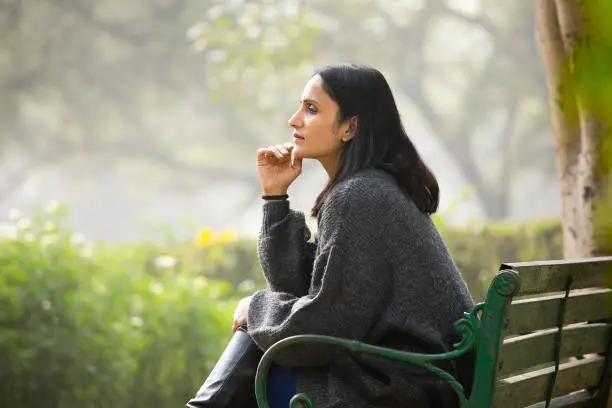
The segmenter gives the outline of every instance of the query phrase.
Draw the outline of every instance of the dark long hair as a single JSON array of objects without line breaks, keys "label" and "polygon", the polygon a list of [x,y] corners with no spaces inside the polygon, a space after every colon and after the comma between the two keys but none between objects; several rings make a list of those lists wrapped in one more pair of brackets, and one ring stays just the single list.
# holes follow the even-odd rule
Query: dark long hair
[{"label": "dark long hair", "polygon": [[316,217],[329,194],[336,185],[362,169],[371,168],[383,169],[393,176],[399,185],[412,200],[420,211],[425,214],[431,214],[437,211],[439,203],[439,185],[434,175],[422,159],[405,131],[391,90],[384,76],[377,70],[368,66],[346,65],[328,66],[314,73],[322,78],[325,91],[339,106],[338,123],[342,123],[354,116],[358,117],[355,136],[343,146],[335,172],[316,200],[311,214]]}]

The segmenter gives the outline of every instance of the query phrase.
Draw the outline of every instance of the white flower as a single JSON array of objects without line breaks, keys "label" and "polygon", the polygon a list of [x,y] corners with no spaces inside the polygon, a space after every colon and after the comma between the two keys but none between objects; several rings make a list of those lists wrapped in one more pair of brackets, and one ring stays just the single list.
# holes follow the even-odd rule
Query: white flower
[{"label": "white flower", "polygon": [[32,226],[32,222],[31,220],[26,218],[21,218],[17,223],[17,228],[21,231],[29,231]]},{"label": "white flower", "polygon": [[194,41],[202,37],[205,30],[205,26],[203,23],[199,23],[192,26],[187,30],[186,35],[187,39],[193,41]]},{"label": "white flower", "polygon": [[7,239],[11,240],[17,238],[17,229],[15,225],[5,224],[0,224],[0,239]]},{"label": "white flower", "polygon": [[56,226],[53,222],[49,221],[46,221],[43,226],[43,230],[46,232],[52,232],[56,230]]},{"label": "white flower", "polygon": [[197,39],[193,41],[192,46],[195,52],[201,52],[205,51],[208,46],[207,42],[202,39]]},{"label": "white flower", "polygon": [[156,282],[150,286],[150,289],[152,293],[159,296],[160,295],[164,292],[164,288],[162,284],[158,282]]},{"label": "white flower", "polygon": [[221,17],[224,11],[222,5],[215,5],[211,7],[210,7],[208,11],[207,16],[209,20],[215,20],[220,17]]},{"label": "white flower", "polygon": [[74,233],[73,235],[72,233],[70,240],[71,244],[76,246],[84,244],[86,242],[86,238],[84,234],[80,233]]},{"label": "white flower", "polygon": [[208,282],[206,278],[201,276],[197,276],[193,281],[193,287],[197,290],[202,289]]},{"label": "white flower", "polygon": [[250,25],[246,27],[245,32],[247,38],[251,39],[255,39],[261,36],[261,35],[263,31],[261,26],[257,25]]},{"label": "white flower", "polygon": [[8,214],[10,222],[11,221],[18,221],[21,216],[21,214],[19,210],[15,208],[14,208],[10,210]]},{"label": "white flower", "polygon": [[143,322],[144,323],[142,318],[138,316],[133,316],[130,318],[130,322],[133,326],[138,328],[143,326]]},{"label": "white flower", "polygon": [[227,51],[222,49],[218,49],[210,52],[209,55],[210,60],[215,63],[219,63],[227,59]]},{"label": "white flower", "polygon": [[41,244],[44,246],[52,245],[57,243],[58,241],[59,243],[59,237],[56,235],[46,235],[41,238]]},{"label": "white flower", "polygon": [[61,205],[61,204],[59,201],[55,200],[52,201],[51,201],[46,205],[45,210],[47,214],[54,214],[60,209]]},{"label": "white flower", "polygon": [[154,262],[156,268],[163,269],[176,267],[177,262],[175,258],[169,255],[163,255],[157,257]]},{"label": "white flower", "polygon": [[88,242],[84,242],[83,244],[79,246],[78,253],[82,256],[87,258],[91,258],[93,255],[94,250],[94,246],[92,243]]}]

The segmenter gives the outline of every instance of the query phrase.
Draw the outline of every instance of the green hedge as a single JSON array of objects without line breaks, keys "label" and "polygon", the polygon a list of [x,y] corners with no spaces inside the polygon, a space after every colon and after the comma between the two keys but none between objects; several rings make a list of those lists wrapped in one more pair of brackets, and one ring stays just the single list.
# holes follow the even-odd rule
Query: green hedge
[{"label": "green hedge", "polygon": [[[146,243],[119,245],[100,245],[85,241],[62,226],[63,212],[56,209],[45,216],[19,222],[19,232],[15,238],[0,241],[0,407],[23,408],[42,405],[54,408],[88,407],[180,407],[195,392],[230,336],[231,314],[238,298],[263,285],[253,240],[237,240],[226,235],[214,235],[197,246],[190,242],[162,246]],[[441,230],[475,297],[479,299],[501,261],[560,258],[560,236],[558,222],[551,221],[522,226],[498,224],[475,228],[456,229],[441,225]]]},{"label": "green hedge", "polygon": [[563,257],[561,228],[559,220],[546,220],[521,224],[505,222],[490,223],[485,225],[461,228],[455,228],[444,226],[439,226],[441,232],[452,255],[464,276],[475,299],[480,300],[484,297],[489,284],[494,275],[498,270],[501,263],[510,262],[560,259]]},{"label": "green hedge", "polygon": [[194,392],[212,366],[231,334],[231,316],[235,302],[231,298],[230,285],[198,277],[185,265],[172,265],[165,257],[151,263],[151,254],[160,251],[145,244],[93,248],[76,235],[58,229],[54,220],[37,219],[31,226],[22,220],[17,238],[0,242],[0,407],[15,408],[42,406],[55,408],[90,407],[181,407]]}]

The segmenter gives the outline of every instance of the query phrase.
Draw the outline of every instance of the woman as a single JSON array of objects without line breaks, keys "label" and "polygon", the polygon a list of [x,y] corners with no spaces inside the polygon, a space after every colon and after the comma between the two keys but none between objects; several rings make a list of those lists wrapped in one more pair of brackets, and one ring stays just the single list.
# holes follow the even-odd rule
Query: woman
[{"label": "woman", "polygon": [[[341,64],[319,70],[306,84],[297,112],[290,118],[289,125],[294,129],[293,143],[258,150],[257,165],[263,193],[263,221],[258,243],[259,259],[269,287],[240,302],[235,314],[234,329],[247,324],[249,334],[260,349],[265,350],[281,339],[300,334],[317,334],[345,338],[414,352],[439,353],[449,351],[458,339],[453,324],[474,306],[467,287],[429,216],[438,209],[439,189],[435,177],[424,163],[404,130],[390,87],[381,73],[373,68]],[[361,407],[454,407],[457,403],[452,390],[439,378],[416,367],[370,356],[350,354],[320,347],[300,346],[277,357],[278,367],[272,375],[270,387],[273,395],[285,400],[276,403],[288,407],[288,396],[295,392],[309,394],[318,408]],[[329,181],[316,200],[311,214],[317,218],[319,233],[315,242],[309,242],[310,235],[302,213],[291,210],[287,198],[288,187],[301,173],[303,159],[318,159],[329,176]],[[441,366],[460,378],[467,389],[471,383],[472,360],[468,358]]]}]

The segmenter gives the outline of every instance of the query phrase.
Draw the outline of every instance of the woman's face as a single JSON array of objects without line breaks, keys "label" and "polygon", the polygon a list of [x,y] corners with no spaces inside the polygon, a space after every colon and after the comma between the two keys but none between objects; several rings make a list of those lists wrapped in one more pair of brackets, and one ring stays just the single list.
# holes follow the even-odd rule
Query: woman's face
[{"label": "woman's face", "polygon": [[323,80],[319,75],[315,75],[309,80],[304,89],[299,108],[295,114],[290,118],[288,123],[294,130],[293,140],[294,144],[294,156],[300,158],[310,158],[317,159],[325,165],[336,163],[344,141],[346,141],[351,137],[347,137],[348,124],[337,124],[339,105],[325,92],[323,85]]}]

